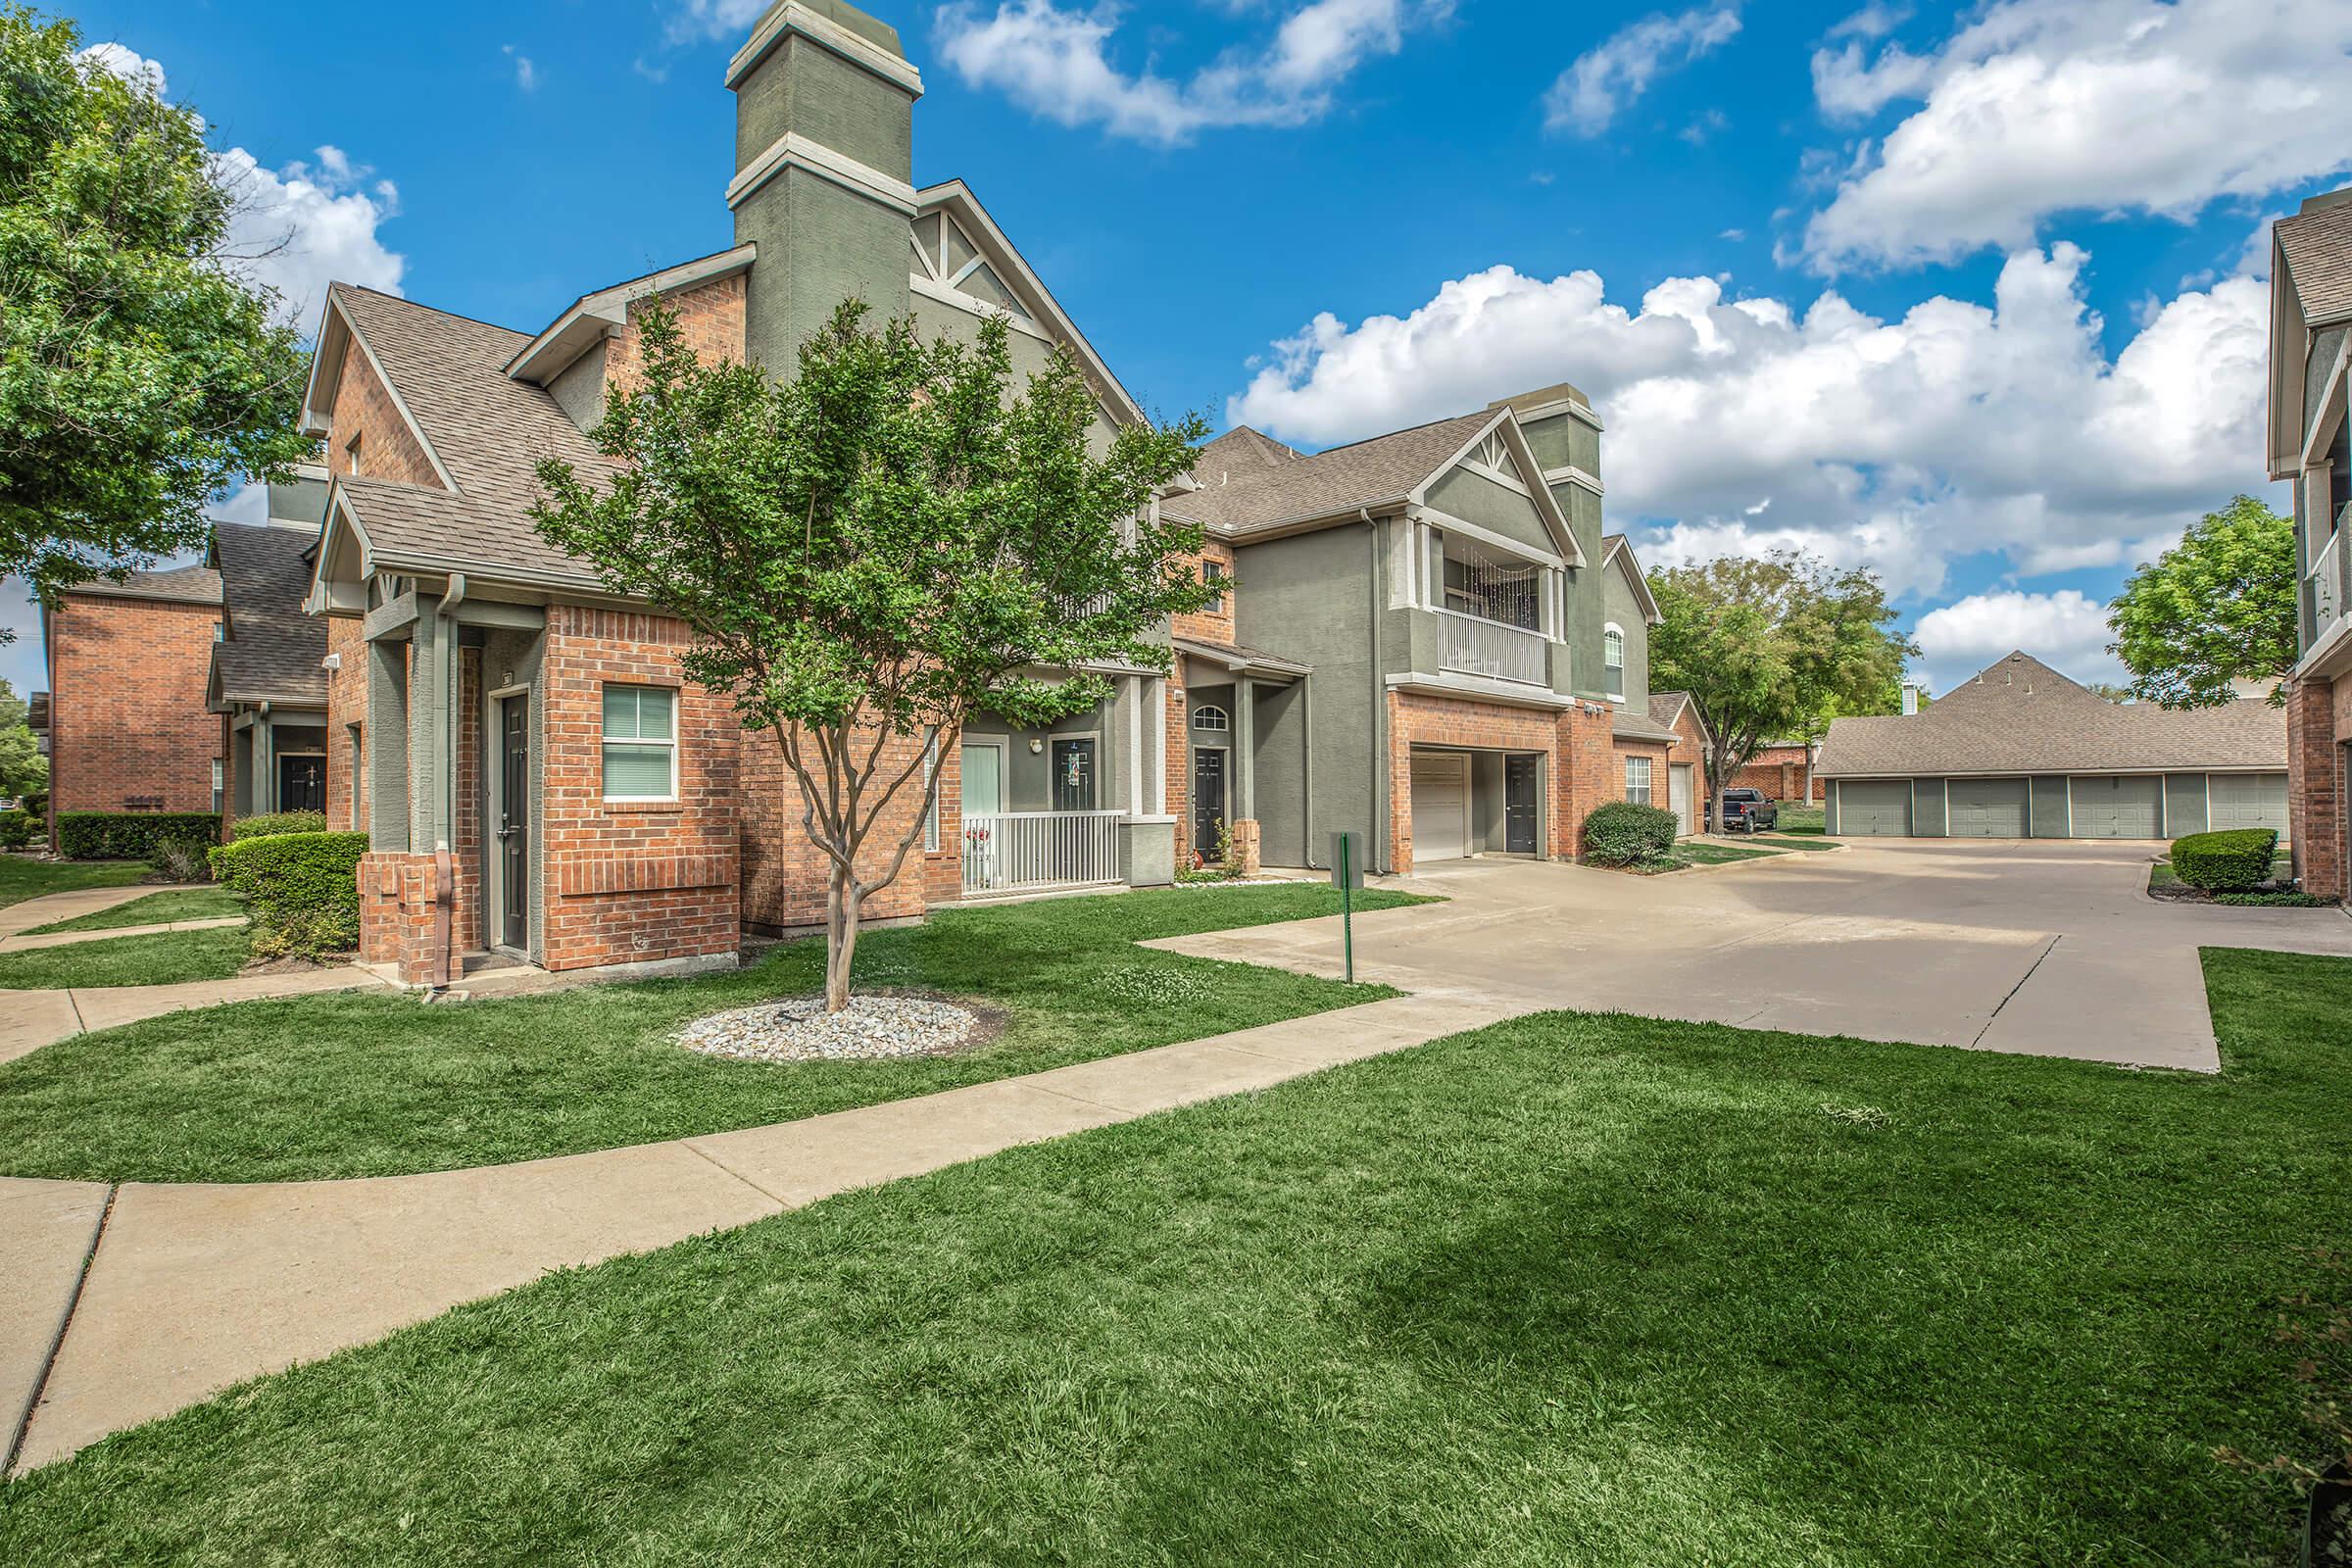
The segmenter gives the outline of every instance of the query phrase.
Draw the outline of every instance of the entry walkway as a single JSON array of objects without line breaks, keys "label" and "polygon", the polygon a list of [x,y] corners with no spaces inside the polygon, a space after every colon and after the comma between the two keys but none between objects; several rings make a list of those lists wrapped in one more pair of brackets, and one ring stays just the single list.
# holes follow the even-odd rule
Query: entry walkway
[{"label": "entry walkway", "polygon": [[742,1224],[830,1196],[1203,1100],[1240,1093],[1493,1023],[1520,1009],[1445,990],[775,1126],[505,1166],[365,1180],[237,1185],[96,1184],[0,1179],[0,1275],[19,1298],[0,1318],[0,1417],[19,1471],[63,1457],[108,1434],[172,1412],[236,1383],[356,1346],[564,1267],[583,1265]]}]

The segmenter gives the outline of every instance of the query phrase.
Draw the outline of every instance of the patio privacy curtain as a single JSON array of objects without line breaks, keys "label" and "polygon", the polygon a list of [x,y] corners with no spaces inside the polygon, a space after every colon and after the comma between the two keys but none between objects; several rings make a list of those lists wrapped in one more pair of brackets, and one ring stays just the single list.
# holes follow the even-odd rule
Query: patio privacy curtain
[{"label": "patio privacy curtain", "polygon": [[604,793],[609,800],[660,800],[673,797],[675,757],[674,691],[666,688],[607,685],[603,693],[603,748]]}]

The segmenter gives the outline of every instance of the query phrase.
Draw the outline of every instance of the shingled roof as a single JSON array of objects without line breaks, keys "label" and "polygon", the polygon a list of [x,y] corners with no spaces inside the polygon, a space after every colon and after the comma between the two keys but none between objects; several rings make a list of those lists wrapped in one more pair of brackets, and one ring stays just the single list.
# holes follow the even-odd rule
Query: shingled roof
[{"label": "shingled roof", "polygon": [[2352,318],[2352,189],[2312,200],[2303,211],[2276,224],[2277,238],[2295,296],[2308,325],[2316,327]]},{"label": "shingled roof", "polygon": [[2111,703],[2021,651],[1999,661],[1915,715],[1836,719],[1823,745],[1816,772],[1824,777],[1954,776],[2049,773],[2280,770],[2286,766],[2287,733],[2283,710],[2257,699],[2208,709],[2172,710],[2149,704]]},{"label": "shingled roof", "polygon": [[308,554],[318,538],[315,530],[288,526],[220,524],[215,530],[214,559],[220,569],[227,611],[224,639],[215,645],[213,657],[214,699],[218,702],[325,703],[328,677],[320,664],[327,651],[327,625],[303,612],[313,569]]},{"label": "shingled roof", "polygon": [[[1292,455],[1293,462],[1269,461],[1290,450],[1252,430],[1231,432],[1205,447],[1194,472],[1204,488],[1164,501],[1164,513],[1212,527],[1240,531],[1347,513],[1355,509],[1399,501],[1436,473],[1496,416],[1492,411],[1481,411],[1379,436],[1310,456]],[[1227,459],[1248,459],[1247,463],[1214,464],[1209,459],[1221,450]]]},{"label": "shingled roof", "polygon": [[74,594],[214,605],[221,602],[220,576],[208,565],[197,564],[134,572],[120,581],[101,577],[74,585],[65,591]]},{"label": "shingled roof", "polygon": [[534,466],[543,457],[559,457],[586,475],[610,471],[611,465],[545,390],[510,378],[505,368],[530,339],[526,334],[424,307],[375,291],[337,283],[330,295],[383,370],[456,490],[347,476],[342,487],[373,549],[383,554],[488,571],[510,568],[594,581],[592,564],[544,543],[527,512],[538,492]]}]

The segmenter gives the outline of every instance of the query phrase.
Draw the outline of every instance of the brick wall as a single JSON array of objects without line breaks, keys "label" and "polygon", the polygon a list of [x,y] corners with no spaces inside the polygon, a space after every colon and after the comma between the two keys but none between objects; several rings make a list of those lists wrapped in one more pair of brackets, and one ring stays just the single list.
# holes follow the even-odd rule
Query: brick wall
[{"label": "brick wall", "polygon": [[1167,687],[1164,741],[1165,770],[1162,811],[1174,818],[1175,861],[1180,869],[1191,865],[1194,851],[1189,790],[1192,769],[1188,690],[1185,683],[1185,659],[1177,658]]},{"label": "brick wall", "polygon": [[[560,605],[548,610],[544,663],[543,919],[545,966],[560,969],[732,953],[739,948],[739,808],[743,740],[729,702],[685,682],[678,662],[689,642],[684,624],[666,617]],[[618,805],[602,799],[602,690],[608,682],[678,689],[679,799],[674,803]]]},{"label": "brick wall", "polygon": [[[1235,645],[1235,589],[1228,587],[1221,610],[1202,612],[1172,617],[1172,635],[1223,646]],[[1235,575],[1234,553],[1230,545],[1214,540],[1206,540],[1200,555],[1184,558],[1197,575],[1207,562],[1221,565],[1229,581]]]},{"label": "brick wall", "polygon": [[51,811],[142,809],[204,812],[213,809],[212,769],[216,759],[225,763],[223,717],[206,710],[206,686],[220,606],[69,593],[48,617],[48,647],[52,687]]},{"label": "brick wall", "polygon": [[1671,747],[1666,743],[1618,738],[1614,742],[1615,759],[1613,772],[1614,799],[1623,801],[1629,798],[1628,760],[1633,758],[1647,758],[1651,763],[1651,778],[1648,805],[1662,808],[1670,808],[1670,776],[1668,770]]},{"label": "brick wall", "polygon": [[[676,316],[682,338],[703,363],[745,362],[745,303],[748,274],[741,273],[663,297],[663,303]],[[608,385],[633,391],[641,382],[641,317],[652,301],[641,300],[628,306],[626,322],[609,338],[606,371]]]},{"label": "brick wall", "polygon": [[359,617],[339,616],[327,618],[328,652],[340,659],[340,666],[328,672],[326,732],[327,763],[326,811],[330,830],[365,831],[368,828],[363,781],[355,778],[350,726],[359,724],[366,745],[366,686],[368,648]]},{"label": "brick wall", "polygon": [[[1805,794],[1807,753],[1804,747],[1764,747],[1743,766],[1737,771],[1729,787],[1754,789],[1777,801],[1800,800]],[[1817,777],[1813,780],[1812,799],[1816,805],[1826,801],[1826,780]]]},{"label": "brick wall", "polygon": [[2287,699],[2289,827],[2295,868],[2307,893],[2342,900],[2348,894],[2342,756],[2338,736],[2345,733],[2344,710],[2352,701],[2352,681],[2336,682],[2307,678],[2289,682]]},{"label": "brick wall", "polygon": [[359,472],[364,476],[435,487],[441,484],[420,442],[392,400],[391,395],[365,353],[355,348],[346,354],[336,391],[324,461],[333,474],[350,472],[349,447],[355,435],[361,438]]}]

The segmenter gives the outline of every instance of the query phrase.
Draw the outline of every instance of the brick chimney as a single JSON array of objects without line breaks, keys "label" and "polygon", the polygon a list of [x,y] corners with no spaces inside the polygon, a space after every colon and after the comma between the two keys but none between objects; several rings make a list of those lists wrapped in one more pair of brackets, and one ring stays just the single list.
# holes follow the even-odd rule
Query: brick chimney
[{"label": "brick chimney", "polygon": [[923,87],[894,29],[840,0],[783,0],[763,16],[729,65],[726,83],[738,96],[736,172],[727,193],[739,243],[756,242],[760,252],[747,279],[746,353],[776,375],[791,375],[798,346],[821,326],[844,298],[860,297],[883,318],[908,311],[909,227],[915,204],[911,178],[911,110]]}]

